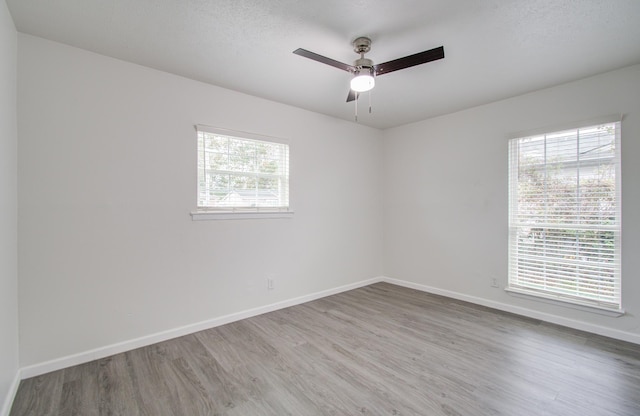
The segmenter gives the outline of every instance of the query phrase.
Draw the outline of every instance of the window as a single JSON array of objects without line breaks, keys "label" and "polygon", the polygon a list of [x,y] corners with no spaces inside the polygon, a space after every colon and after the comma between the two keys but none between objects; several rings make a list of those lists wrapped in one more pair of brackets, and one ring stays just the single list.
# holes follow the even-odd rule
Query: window
[{"label": "window", "polygon": [[229,131],[202,126],[197,126],[197,213],[191,214],[226,213],[250,214],[255,213],[270,214],[289,211],[289,146],[284,142],[257,136],[252,134]]},{"label": "window", "polygon": [[509,281],[508,290],[608,310],[621,311],[620,242],[621,238],[620,197],[620,121],[587,127],[513,139],[509,144],[510,157],[509,170]]}]

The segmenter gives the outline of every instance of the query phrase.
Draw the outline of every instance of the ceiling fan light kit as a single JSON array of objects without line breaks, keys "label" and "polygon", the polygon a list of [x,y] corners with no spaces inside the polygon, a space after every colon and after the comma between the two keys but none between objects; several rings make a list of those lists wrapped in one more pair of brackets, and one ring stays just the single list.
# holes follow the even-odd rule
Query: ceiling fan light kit
[{"label": "ceiling fan light kit", "polygon": [[350,82],[350,87],[352,91],[359,92],[365,92],[370,90],[374,88],[375,84],[375,77],[374,79],[372,68],[362,68],[356,72],[354,76]]}]

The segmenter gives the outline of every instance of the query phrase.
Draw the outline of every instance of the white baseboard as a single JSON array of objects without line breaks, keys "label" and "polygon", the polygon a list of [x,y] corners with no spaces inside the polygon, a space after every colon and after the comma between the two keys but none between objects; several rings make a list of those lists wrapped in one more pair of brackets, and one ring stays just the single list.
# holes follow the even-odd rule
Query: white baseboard
[{"label": "white baseboard", "polygon": [[[381,276],[334,288],[325,290],[259,307],[160,332],[134,339],[24,367],[19,371],[12,395],[16,394],[19,378],[25,379],[102,358],[200,331],[307,302],[328,296],[380,282],[385,282],[425,292],[444,296],[552,323],[625,341],[640,344],[640,335],[587,323],[542,312],[447,290],[383,276]],[[3,412],[0,416],[6,416]]]},{"label": "white baseboard", "polygon": [[18,369],[8,391],[0,410],[0,416],[9,416],[10,411],[16,395],[20,382],[22,378],[20,369]]},{"label": "white baseboard", "polygon": [[517,306],[507,304],[469,295],[407,281],[382,276],[381,281],[425,292],[443,296],[472,303],[515,314],[541,320],[547,322],[612,338],[637,344],[640,344],[640,335],[584,322]]},{"label": "white baseboard", "polygon": [[88,362],[153,344],[226,324],[270,312],[307,302],[321,298],[383,281],[383,277],[377,277],[318,292],[235,313],[214,318],[204,321],[172,329],[130,340],[59,358],[45,362],[23,367],[21,371],[22,379],[33,377],[72,366]]}]

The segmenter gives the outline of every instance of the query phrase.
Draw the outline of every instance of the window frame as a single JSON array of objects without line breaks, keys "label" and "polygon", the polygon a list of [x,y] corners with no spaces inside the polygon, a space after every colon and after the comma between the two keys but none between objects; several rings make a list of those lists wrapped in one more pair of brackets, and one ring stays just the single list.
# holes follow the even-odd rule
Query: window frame
[{"label": "window frame", "polygon": [[[294,212],[291,203],[291,146],[289,140],[275,137],[246,132],[203,125],[195,125],[196,135],[196,171],[195,175],[196,187],[196,209],[191,212],[191,216],[193,221],[207,220],[230,219],[270,219],[291,218]],[[199,145],[201,133],[205,133],[217,135],[239,141],[280,144],[286,146],[287,156],[286,167],[287,195],[288,205],[270,207],[266,206],[255,207],[241,206],[200,206],[200,184],[199,180],[200,172],[200,158]],[[257,172],[247,172],[251,175],[257,175]]]},{"label": "window frame", "polygon": [[[621,116],[609,116],[600,119],[564,126],[513,135],[509,141],[509,190],[508,225],[509,229],[508,246],[508,282],[505,290],[511,294],[541,301],[604,314],[611,316],[619,316],[623,314],[622,301],[621,251],[622,231],[621,205],[622,201],[621,190]],[[614,302],[591,299],[573,294],[567,294],[528,287],[517,279],[518,257],[517,227],[523,227],[514,218],[518,204],[518,145],[522,140],[536,136],[550,136],[569,131],[578,131],[609,124],[615,124],[613,160],[612,164],[615,174],[614,182],[615,208],[616,222],[613,230],[614,242],[613,256],[614,262],[614,277],[613,288],[616,298]],[[566,222],[557,224],[557,229],[571,230],[579,226],[573,224],[573,227]],[[544,162],[546,166],[558,165],[558,161]],[[579,157],[572,163],[577,163],[576,172],[580,172]],[[600,224],[593,228],[604,230],[610,228]],[[544,273],[544,280],[549,277]],[[545,195],[545,203],[549,202]],[[578,275],[574,275],[578,279],[582,278]],[[576,138],[576,144],[580,139]]]}]

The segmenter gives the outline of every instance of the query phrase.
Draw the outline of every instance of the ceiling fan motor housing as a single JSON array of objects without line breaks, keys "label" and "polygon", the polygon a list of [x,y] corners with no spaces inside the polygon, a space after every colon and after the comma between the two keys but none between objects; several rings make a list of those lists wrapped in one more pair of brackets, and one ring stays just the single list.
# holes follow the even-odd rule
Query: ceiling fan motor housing
[{"label": "ceiling fan motor housing", "polygon": [[359,72],[363,72],[363,70],[367,70],[368,69],[371,73],[373,76],[373,68],[374,64],[373,64],[372,60],[365,58],[361,58],[354,61],[354,67],[356,67],[358,71]]}]

